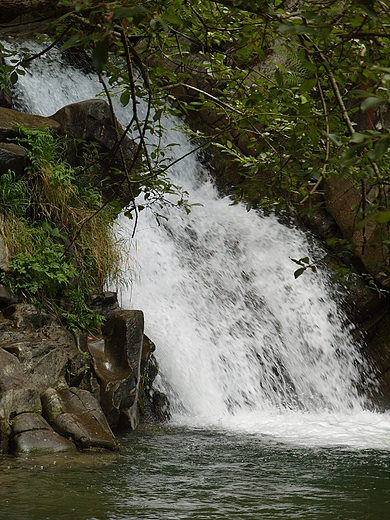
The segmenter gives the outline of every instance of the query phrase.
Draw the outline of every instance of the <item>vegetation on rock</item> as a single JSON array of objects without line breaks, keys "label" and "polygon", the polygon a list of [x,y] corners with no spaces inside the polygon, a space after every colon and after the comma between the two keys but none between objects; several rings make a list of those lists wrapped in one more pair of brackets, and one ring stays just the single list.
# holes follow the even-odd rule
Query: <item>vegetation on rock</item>
[{"label": "vegetation on rock", "polygon": [[94,330],[102,324],[102,317],[89,309],[85,303],[85,296],[102,292],[104,281],[119,275],[120,252],[111,232],[111,226],[116,210],[108,204],[103,207],[102,198],[94,177],[85,174],[89,167],[72,168],[60,158],[64,143],[63,137],[55,136],[49,129],[31,130],[18,126],[16,140],[28,149],[30,164],[22,178],[16,179],[12,171],[0,177],[0,203],[4,217],[4,231],[11,254],[9,272],[2,272],[2,281],[8,284],[14,291],[22,294],[29,300],[54,312],[68,326],[73,329]]}]

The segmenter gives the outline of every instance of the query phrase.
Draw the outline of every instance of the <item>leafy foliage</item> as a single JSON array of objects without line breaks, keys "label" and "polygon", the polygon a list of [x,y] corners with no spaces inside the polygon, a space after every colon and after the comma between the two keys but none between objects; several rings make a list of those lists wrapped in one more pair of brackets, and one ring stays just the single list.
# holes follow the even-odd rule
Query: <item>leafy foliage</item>
[{"label": "leafy foliage", "polygon": [[[318,210],[318,203],[309,204],[315,193],[321,196],[322,205],[329,203],[331,187],[345,181],[358,196],[352,209],[355,225],[350,234],[355,245],[355,253],[366,259],[370,249],[381,249],[382,265],[371,269],[385,280],[389,277],[388,230],[390,219],[389,187],[390,183],[388,111],[390,92],[389,44],[390,10],[386,2],[374,0],[325,0],[321,2],[269,0],[173,0],[169,2],[158,0],[97,2],[93,0],[61,0],[65,13],[55,24],[64,51],[73,48],[89,50],[93,64],[108,92],[112,87],[120,91],[123,105],[131,104],[134,113],[126,129],[138,142],[136,157],[143,164],[141,173],[126,171],[127,181],[132,191],[132,203],[128,213],[136,218],[140,209],[135,199],[142,192],[151,200],[162,201],[162,196],[176,190],[165,176],[169,163],[157,146],[153,154],[146,145],[146,132],[161,133],[161,118],[164,113],[185,114],[194,120],[205,121],[211,114],[215,131],[198,129],[195,136],[206,146],[212,144],[220,147],[241,175],[235,186],[236,197],[247,201],[248,205],[294,210],[298,215]],[[13,68],[6,71],[14,77],[23,70],[29,58],[14,59]],[[139,112],[139,99],[146,101],[146,115]]]},{"label": "leafy foliage", "polygon": [[12,172],[0,176],[0,204],[4,213],[4,227],[11,253],[8,272],[2,274],[2,281],[34,302],[55,312],[63,322],[73,329],[78,327],[89,331],[101,326],[102,318],[86,306],[84,297],[101,292],[103,285],[108,278],[115,279],[120,273],[120,254],[110,229],[117,210],[108,204],[104,205],[100,191],[95,185],[95,179],[82,174],[82,169],[73,169],[61,159],[64,143],[63,139],[53,135],[48,129],[28,130],[20,126],[17,130],[17,140],[27,148],[30,161],[23,178],[16,180]]}]

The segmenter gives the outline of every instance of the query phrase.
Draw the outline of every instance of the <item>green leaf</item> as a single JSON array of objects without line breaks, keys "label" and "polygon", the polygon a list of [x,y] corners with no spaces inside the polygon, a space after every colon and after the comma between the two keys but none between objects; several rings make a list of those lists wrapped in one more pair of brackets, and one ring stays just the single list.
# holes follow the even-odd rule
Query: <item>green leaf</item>
[{"label": "green leaf", "polygon": [[376,144],[374,149],[370,154],[370,158],[374,160],[375,160],[384,155],[387,151],[390,144],[390,137],[386,137],[384,138],[379,140]]},{"label": "green leaf", "polygon": [[283,75],[280,69],[278,67],[275,72],[275,79],[279,87],[283,86],[284,81],[283,79]]},{"label": "green leaf", "polygon": [[316,78],[312,78],[314,79],[307,80],[302,83],[299,88],[299,91],[302,93],[311,91],[317,84],[317,80]]},{"label": "green leaf", "polygon": [[375,215],[375,219],[376,223],[381,224],[387,224],[390,220],[390,212],[388,209],[387,211],[383,211],[379,212]]},{"label": "green leaf", "polygon": [[82,37],[83,36],[77,33],[78,34],[73,34],[61,47],[61,52],[62,52],[72,47],[78,46],[81,41]]},{"label": "green leaf", "polygon": [[294,272],[294,275],[295,279],[296,279],[304,273],[306,269],[306,267],[303,267],[299,269]]},{"label": "green leaf", "polygon": [[139,25],[140,22],[147,16],[148,12],[146,8],[142,6],[137,6],[133,7],[121,7],[114,10],[113,18],[114,20],[126,18],[126,19],[133,18],[135,25]]},{"label": "green leaf", "polygon": [[387,101],[383,98],[375,97],[367,97],[362,103],[360,108],[363,113],[367,111],[368,109],[378,107],[383,105]]},{"label": "green leaf", "polygon": [[16,71],[15,71],[11,74],[10,79],[10,81],[13,86],[18,80],[18,75]]},{"label": "green leaf", "polygon": [[120,102],[121,102],[123,106],[127,106],[129,102],[130,98],[130,92],[131,91],[127,90],[123,92],[120,97]]},{"label": "green leaf", "polygon": [[108,58],[108,50],[106,45],[103,40],[98,40],[95,44],[92,54],[92,62],[96,70],[101,74],[103,70]]},{"label": "green leaf", "polygon": [[355,230],[358,231],[359,231],[365,227],[367,223],[367,219],[365,219],[358,221],[355,225]]},{"label": "green leaf", "polygon": [[341,143],[337,135],[336,134],[328,133],[324,132],[324,136],[325,135],[335,144],[340,147],[341,145]]},{"label": "green leaf", "polygon": [[171,25],[178,26],[182,25],[183,22],[182,22],[181,18],[176,15],[169,13],[165,13],[160,17],[164,20]]},{"label": "green leaf", "polygon": [[358,144],[362,143],[366,140],[369,139],[369,136],[365,134],[357,132],[356,132],[351,136],[350,141],[350,143]]}]

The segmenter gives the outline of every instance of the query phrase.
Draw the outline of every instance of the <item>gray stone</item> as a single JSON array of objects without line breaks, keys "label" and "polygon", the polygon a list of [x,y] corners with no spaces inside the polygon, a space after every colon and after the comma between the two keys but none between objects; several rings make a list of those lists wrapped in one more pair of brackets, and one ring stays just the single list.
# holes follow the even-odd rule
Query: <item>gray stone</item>
[{"label": "gray stone", "polygon": [[0,176],[6,173],[10,170],[15,172],[16,176],[20,177],[24,170],[27,164],[27,152],[25,148],[16,144],[10,143],[0,143]]},{"label": "gray stone", "polygon": [[41,404],[39,391],[34,384],[27,380],[23,372],[18,359],[13,355],[0,348],[0,416],[7,420],[19,414],[26,412],[41,412]]},{"label": "gray stone", "polygon": [[50,324],[50,319],[33,306],[24,304],[15,304],[1,311],[6,320],[0,321],[0,347],[15,355],[18,359],[25,376],[42,392],[51,387],[66,387],[68,382],[81,381],[85,370],[85,358],[77,349],[73,335],[68,331],[54,322]]},{"label": "gray stone", "polygon": [[52,427],[61,435],[65,437],[71,437],[73,441],[79,449],[83,450],[91,448],[102,448],[115,451],[119,449],[118,444],[110,428],[102,410],[99,404],[89,392],[78,388],[63,389],[56,391],[50,387],[42,396],[42,400],[44,413]]},{"label": "gray stone", "polygon": [[54,431],[43,417],[37,414],[31,413],[25,413],[15,417],[12,424],[13,435],[12,446],[12,454],[17,455],[25,454],[50,453],[76,451],[76,447],[74,443],[63,437]]}]

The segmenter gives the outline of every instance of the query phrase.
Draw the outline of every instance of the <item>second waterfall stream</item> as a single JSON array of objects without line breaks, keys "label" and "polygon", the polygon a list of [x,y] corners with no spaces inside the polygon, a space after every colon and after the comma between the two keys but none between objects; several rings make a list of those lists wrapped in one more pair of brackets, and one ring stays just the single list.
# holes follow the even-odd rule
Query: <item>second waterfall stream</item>
[{"label": "second waterfall stream", "polygon": [[[165,216],[158,221],[149,209],[141,212],[135,238],[131,239],[134,222],[121,215],[116,225],[116,233],[126,246],[129,253],[124,266],[129,283],[119,289],[122,307],[143,309],[145,316],[145,332],[157,346],[156,355],[160,368],[157,384],[170,398],[173,422],[190,428],[207,427],[258,435],[279,441],[318,446],[337,445],[361,448],[390,449],[390,415],[366,410],[359,391],[364,363],[357,346],[353,343],[345,317],[332,296],[329,283],[329,273],[321,270],[316,274],[308,270],[296,280],[293,275],[297,267],[292,260],[317,254],[320,247],[312,246],[305,234],[293,226],[285,226],[274,216],[265,216],[219,196],[206,170],[195,155],[189,155],[169,169],[172,180],[190,193],[190,203],[196,203],[188,216],[183,208],[158,209]],[[66,104],[91,98],[102,90],[96,80],[64,63],[57,51],[53,52],[32,64],[31,72],[20,78],[17,85],[17,108],[48,117]],[[165,143],[176,143],[171,152],[183,157],[192,146],[185,134],[174,130],[174,121],[166,120]],[[116,102],[118,119],[126,127],[130,115]]]}]

